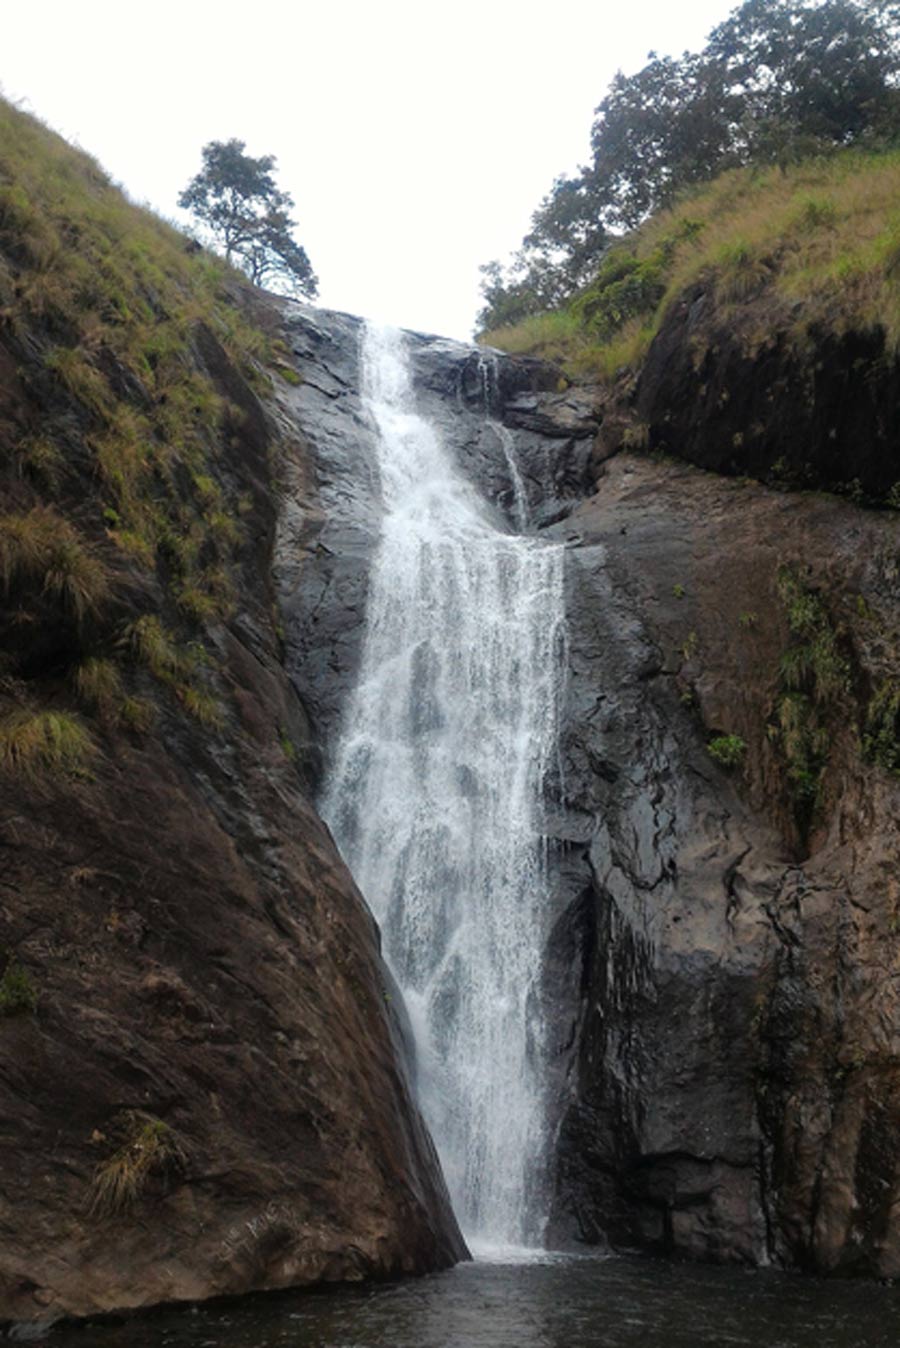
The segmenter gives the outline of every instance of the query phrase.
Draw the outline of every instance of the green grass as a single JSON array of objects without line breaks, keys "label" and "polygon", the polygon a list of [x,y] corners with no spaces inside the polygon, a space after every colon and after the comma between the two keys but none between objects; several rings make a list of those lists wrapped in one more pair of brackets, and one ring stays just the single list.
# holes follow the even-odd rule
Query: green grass
[{"label": "green grass", "polygon": [[767,733],[782,760],[798,833],[805,840],[821,801],[822,786],[829,760],[834,719],[844,712],[851,692],[851,665],[841,649],[840,635],[831,618],[823,596],[806,585],[795,570],[782,565],[776,574],[776,584],[791,636],[779,664],[779,687]]},{"label": "green grass", "polygon": [[653,217],[634,234],[616,243],[600,264],[596,278],[560,310],[483,334],[484,343],[515,353],[539,355],[560,362],[572,375],[609,378],[624,369],[637,370],[671,303],[695,282],[703,281],[714,296],[717,316],[734,324],[741,312],[741,334],[750,348],[777,326],[802,343],[811,324],[835,331],[885,329],[891,350],[900,348],[900,151],[873,154],[847,150],[788,169],[750,167],[732,171],[684,197],[676,206]]},{"label": "green grass", "polygon": [[[207,728],[219,728],[223,723],[222,710],[216,698],[200,681],[201,672],[207,663],[206,651],[197,643],[187,646],[179,644],[172,632],[164,626],[156,615],[145,615],[128,626],[124,643],[138,661],[143,664],[157,681],[170,688],[188,713]],[[139,729],[140,716],[131,721]]]},{"label": "green grass", "polygon": [[[237,508],[213,466],[228,407],[198,366],[192,340],[201,322],[214,333],[240,371],[255,385],[260,383],[259,359],[268,359],[265,337],[248,323],[234,301],[234,287],[244,282],[227,264],[205,252],[188,252],[185,236],[157,216],[130,203],[90,157],[71,147],[41,124],[0,99],[0,308],[14,335],[31,344],[39,334],[47,379],[82,410],[84,438],[91,449],[100,497],[98,515],[111,510],[118,521],[106,536],[127,563],[152,569],[170,540],[191,539],[191,546],[166,559],[173,585],[205,589],[200,554],[227,559],[242,537]],[[52,498],[63,472],[52,396],[43,439],[18,455],[37,491]],[[192,476],[205,482],[202,492],[190,490]],[[68,414],[61,400],[58,415],[62,424]],[[233,523],[222,529],[223,515]]]},{"label": "green grass", "polygon": [[862,741],[864,754],[869,760],[893,775],[900,775],[900,681],[888,678],[874,692],[867,706]]},{"label": "green grass", "polygon": [[[40,414],[40,431],[17,438],[0,428],[0,495],[9,503],[0,514],[0,595],[5,596],[3,674],[18,682],[0,715],[0,768],[23,778],[84,773],[96,746],[85,719],[143,734],[154,723],[154,703],[138,693],[144,668],[204,727],[216,728],[224,719],[204,668],[203,629],[232,615],[248,518],[242,486],[224,458],[243,416],[206,373],[198,354],[200,329],[216,338],[237,371],[256,390],[270,387],[266,363],[290,379],[287,347],[277,348],[245,317],[246,278],[206,251],[196,249],[176,227],[127,200],[94,160],[0,98],[0,317],[25,398]],[[31,674],[42,630],[63,620],[69,625],[53,679]],[[141,593],[141,616],[128,625],[128,594]],[[83,715],[56,708],[66,688]]]}]

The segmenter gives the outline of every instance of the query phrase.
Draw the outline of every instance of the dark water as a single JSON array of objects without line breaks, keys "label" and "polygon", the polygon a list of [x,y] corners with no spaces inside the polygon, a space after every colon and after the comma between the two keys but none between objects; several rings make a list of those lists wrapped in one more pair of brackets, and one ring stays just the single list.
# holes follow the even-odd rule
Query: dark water
[{"label": "dark water", "polygon": [[250,1298],[218,1306],[161,1313],[123,1322],[56,1331],[49,1337],[50,1348],[418,1348],[730,1348],[897,1348],[900,1343],[900,1289],[871,1283],[822,1281],[789,1276],[623,1259],[561,1259],[541,1264],[471,1264],[428,1278],[375,1287]]}]

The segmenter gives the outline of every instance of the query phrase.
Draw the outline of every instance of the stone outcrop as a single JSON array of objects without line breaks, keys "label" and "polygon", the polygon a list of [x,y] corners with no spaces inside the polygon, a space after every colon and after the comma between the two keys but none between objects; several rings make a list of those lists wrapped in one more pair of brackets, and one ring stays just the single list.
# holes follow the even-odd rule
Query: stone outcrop
[{"label": "stone outcrop", "polygon": [[[564,871],[572,898],[555,930],[550,971],[569,970],[566,1004],[578,1008],[560,1027],[569,1094],[560,1125],[555,1233],[701,1257],[895,1275],[900,1266],[896,1126],[898,1120],[895,875],[900,794],[896,780],[861,758],[859,734],[865,711],[849,688],[829,725],[830,747],[814,829],[804,842],[796,836],[773,731],[782,657],[792,641],[776,580],[780,567],[793,567],[829,608],[854,666],[857,690],[884,673],[896,632],[895,521],[825,498],[789,495],[624,453],[610,462],[596,494],[571,516],[570,717],[563,752],[562,796],[568,808]],[[714,761],[706,745],[715,735],[737,735],[747,746],[740,769],[726,770]]]},{"label": "stone outcrop", "polygon": [[[898,783],[863,755],[861,741],[873,692],[893,675],[897,649],[897,521],[827,497],[787,493],[621,448],[631,411],[584,389],[558,389],[553,372],[488,358],[456,344],[411,335],[423,410],[436,421],[465,469],[509,520],[512,492],[497,419],[505,424],[528,491],[532,526],[567,541],[570,674],[559,777],[547,785],[557,890],[546,957],[546,1000],[555,1043],[550,1089],[556,1111],[549,1237],[554,1243],[589,1242],[711,1259],[896,1275],[900,1270],[896,966]],[[370,430],[359,417],[356,327],[349,320],[296,308],[286,313],[286,328],[303,382],[287,398],[310,443],[301,474],[306,506],[287,506],[278,553],[289,667],[311,720],[314,743],[326,754],[358,659],[367,558],[375,544]],[[777,712],[785,690],[782,660],[794,641],[779,577],[786,569],[825,614],[849,673],[844,692],[815,713],[827,745],[811,806],[809,783],[802,805]],[[719,764],[707,747],[716,738],[738,745],[734,767]],[[660,400],[652,424],[668,425]]]},{"label": "stone outcrop", "polygon": [[687,291],[667,312],[642,368],[635,403],[650,447],[668,452],[704,468],[739,476],[748,474],[777,484],[845,492],[857,499],[881,502],[900,480],[900,449],[895,428],[900,424],[900,366],[885,330],[837,332],[811,328],[801,335],[775,329],[764,301],[746,303],[727,325],[717,315],[713,298],[700,284]]}]

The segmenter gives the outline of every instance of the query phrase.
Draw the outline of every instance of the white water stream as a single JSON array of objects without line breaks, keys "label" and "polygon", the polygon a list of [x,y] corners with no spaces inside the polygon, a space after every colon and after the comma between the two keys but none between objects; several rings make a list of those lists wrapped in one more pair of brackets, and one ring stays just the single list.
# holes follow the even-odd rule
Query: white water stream
[{"label": "white water stream", "polygon": [[[381,540],[372,565],[361,670],[324,795],[323,810],[346,860],[382,928],[385,955],[406,1000],[417,1042],[420,1101],[440,1154],[457,1217],[470,1240],[490,1244],[538,1245],[542,1226],[539,1179],[545,1129],[542,1062],[545,1046],[537,990],[548,916],[547,866],[542,833],[542,780],[556,753],[558,712],[563,676],[563,547],[506,532],[500,518],[459,473],[434,428],[417,414],[402,333],[368,327],[363,347],[363,399],[376,428],[383,511]],[[503,454],[515,452],[501,434]]]}]

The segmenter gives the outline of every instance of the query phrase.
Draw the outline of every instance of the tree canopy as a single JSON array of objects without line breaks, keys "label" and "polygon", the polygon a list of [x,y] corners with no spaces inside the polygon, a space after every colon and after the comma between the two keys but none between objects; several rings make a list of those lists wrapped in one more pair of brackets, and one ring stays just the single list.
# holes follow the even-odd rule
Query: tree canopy
[{"label": "tree canopy", "polygon": [[276,159],[270,155],[254,158],[246,154],[244,141],[233,139],[226,142],[210,141],[202,150],[203,167],[180,194],[177,204],[191,211],[223,249],[227,260],[241,267],[255,285],[266,285],[311,298],[317,294],[318,282],[304,248],[292,236],[297,226],[290,213],[295,206],[291,196],[277,187],[274,176]]},{"label": "tree canopy", "polygon": [[682,190],[750,161],[783,163],[850,144],[886,142],[900,132],[900,4],[893,0],[746,0],[711,32],[703,50],[676,58],[650,53],[646,65],[634,75],[618,74],[595,112],[591,135],[592,160],[572,177],[559,177],[533,216],[531,228],[508,271],[495,262],[482,268],[485,305],[478,322],[484,328],[511,322],[547,308],[574,293],[590,278],[610,237],[633,228]]}]

